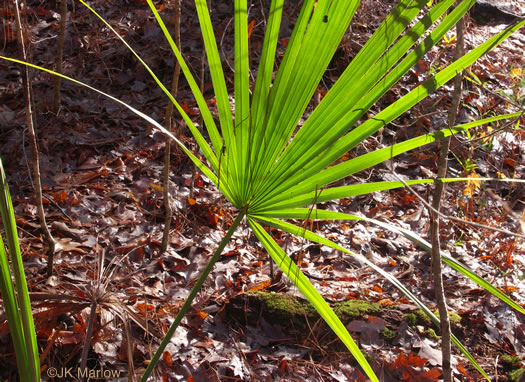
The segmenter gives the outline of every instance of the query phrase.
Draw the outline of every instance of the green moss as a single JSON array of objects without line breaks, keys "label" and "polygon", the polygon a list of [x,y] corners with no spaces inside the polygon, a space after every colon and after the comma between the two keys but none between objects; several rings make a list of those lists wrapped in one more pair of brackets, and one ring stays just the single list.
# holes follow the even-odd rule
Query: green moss
[{"label": "green moss", "polygon": [[417,318],[418,323],[420,323],[426,326],[430,326],[432,323],[431,319],[427,316],[423,310],[419,309],[415,311]]},{"label": "green moss", "polygon": [[386,327],[381,331],[380,336],[380,337],[384,339],[386,342],[391,343],[394,338],[395,338],[396,334],[397,333],[393,330],[387,327]]},{"label": "green moss", "polygon": [[308,320],[312,320],[314,321],[320,318],[318,314],[309,302],[298,299],[293,296],[273,293],[261,292],[255,292],[254,295],[260,300],[266,311],[270,320],[275,323],[279,323],[285,326],[290,325],[294,326],[297,330],[305,327],[305,315]]},{"label": "green moss", "polygon": [[[309,302],[290,295],[284,295],[259,291],[248,294],[255,297],[261,304],[265,312],[265,318],[273,323],[277,323],[286,326],[291,326],[297,330],[301,330],[306,328],[306,319],[311,322],[317,321],[321,317]],[[379,314],[381,311],[381,305],[359,300],[350,300],[333,304],[332,308],[341,321],[344,323],[357,319],[369,314]]]},{"label": "green moss", "polygon": [[434,329],[430,328],[429,329],[425,331],[425,335],[430,339],[435,340],[433,341],[438,341],[440,338],[436,333]]},{"label": "green moss", "polygon": [[404,319],[410,327],[414,327],[417,323],[417,317],[415,313],[411,312],[412,313],[408,313],[403,316]]},{"label": "green moss", "polygon": [[381,311],[381,306],[378,304],[365,301],[361,300],[347,300],[349,301],[340,302],[333,305],[333,310],[343,323],[345,323],[357,319],[361,318],[365,315],[374,314],[379,314]]},{"label": "green moss", "polygon": [[456,326],[460,324],[462,319],[462,318],[458,313],[454,312],[449,312],[449,318],[451,325]]},{"label": "green moss", "polygon": [[417,325],[431,326],[432,322],[428,316],[420,309],[411,312],[404,315],[404,319],[407,323],[409,326],[413,327]]},{"label": "green moss", "polygon": [[[449,311],[449,317],[450,325],[453,327],[458,326],[460,323],[462,318],[461,317],[458,313],[451,311]],[[439,318],[439,312],[437,310],[433,313]]]},{"label": "green moss", "polygon": [[509,377],[510,381],[515,382],[519,382],[524,375],[525,373],[525,369],[518,369],[514,370],[509,373]]},{"label": "green moss", "polygon": [[[425,314],[423,310],[419,309],[412,312],[408,313],[404,315],[404,319],[409,326],[413,327],[417,325],[422,325],[426,327],[432,326],[432,322],[430,318]],[[451,326],[458,326],[462,319],[460,315],[455,312],[449,312],[449,318]],[[435,310],[434,314],[439,318],[439,312]]]},{"label": "green moss", "polygon": [[520,367],[521,365],[521,361],[519,357],[517,356],[513,356],[509,354],[503,354],[500,359],[503,366],[508,369],[516,369]]},{"label": "green moss", "polygon": [[503,354],[500,358],[500,363],[505,369],[509,371],[508,375],[509,381],[514,382],[518,382],[524,377],[525,373],[525,369],[521,368],[522,364],[520,357],[507,354]]}]

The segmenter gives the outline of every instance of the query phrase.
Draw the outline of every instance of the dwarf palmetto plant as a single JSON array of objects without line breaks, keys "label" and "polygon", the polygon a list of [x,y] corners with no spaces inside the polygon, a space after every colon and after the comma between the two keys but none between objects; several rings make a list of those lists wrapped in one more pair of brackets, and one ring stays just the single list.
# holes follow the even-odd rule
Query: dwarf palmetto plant
[{"label": "dwarf palmetto plant", "polygon": [[[401,0],[349,65],[301,127],[299,122],[359,5],[360,0],[305,0],[275,77],[276,53],[284,0],[272,0],[255,83],[250,83],[250,68],[247,0],[234,0],[235,59],[234,70],[234,113],[231,104],[206,0],[195,0],[214,90],[220,125],[219,129],[195,80],[151,0],[147,2],[173,50],[199,107],[210,142],[203,135],[153,72],[123,39],[119,37],[140,61],[174,104],[191,131],[205,159],[201,160],[160,124],[129,105],[82,82],[35,65],[10,58],[2,58],[40,69],[87,87],[120,103],[172,138],[239,212],[172,324],[142,378],[147,379],[209,273],[236,229],[244,219],[276,263],[304,295],[347,347],[371,380],[379,380],[343,324],[308,279],[279,246],[264,227],[271,226],[355,256],[387,278],[438,323],[438,318],[415,297],[403,284],[368,260],[309,230],[294,220],[364,220],[401,234],[427,250],[431,245],[414,233],[376,220],[317,208],[315,214],[311,214],[311,205],[404,186],[403,182],[379,182],[337,186],[340,180],[413,149],[479,125],[520,115],[508,114],[437,131],[338,163],[338,159],[433,92],[525,24],[512,25],[419,85],[409,93],[363,123],[359,123],[374,103],[383,95],[464,16],[475,0],[462,0],[447,14],[456,0],[446,0],[430,3],[426,0]],[[443,254],[443,261],[522,313],[524,309],[486,281],[455,260]],[[454,337],[453,341],[478,370],[488,378],[467,350]],[[434,178],[405,182],[410,185],[435,182]],[[117,34],[108,23],[83,1],[79,0]],[[458,178],[439,181],[467,180]]]},{"label": "dwarf palmetto plant", "polygon": [[0,237],[0,290],[15,350],[19,374],[22,381],[40,381],[40,364],[33,319],[32,312],[19,244],[14,213],[3,165],[0,158],[0,213],[8,246],[11,266],[1,236]]}]

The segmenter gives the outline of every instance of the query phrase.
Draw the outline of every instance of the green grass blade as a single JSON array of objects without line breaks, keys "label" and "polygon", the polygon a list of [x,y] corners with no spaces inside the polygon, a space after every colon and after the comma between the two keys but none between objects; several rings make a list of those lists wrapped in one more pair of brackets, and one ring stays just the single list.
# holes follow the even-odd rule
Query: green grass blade
[{"label": "green grass blade", "polygon": [[[443,253],[441,255],[442,261],[477,284],[481,287],[501,300],[514,309],[518,311],[522,314],[525,314],[525,309],[518,304],[502,292],[473,271],[465,265],[457,261],[451,257]],[[419,242],[421,242],[421,238],[419,238]]]},{"label": "green grass blade", "polygon": [[6,302],[6,312],[8,316],[12,337],[15,345],[18,367],[21,378],[26,377],[28,381],[40,381],[40,363],[31,306],[20,249],[14,212],[2,162],[0,159],[0,211],[7,241],[15,280],[16,296],[14,293],[9,265],[2,240],[0,238],[0,261],[2,293]]},{"label": "green grass blade", "polygon": [[372,369],[345,327],[330,307],[307,278],[272,238],[255,220],[248,218],[248,222],[253,231],[275,262],[288,277],[292,281],[325,321],[332,329],[339,338],[347,347],[371,380],[374,381],[379,381]]},{"label": "green grass blade", "polygon": [[494,48],[516,31],[525,25],[525,21],[509,27],[504,30],[447,67],[434,76],[372,118],[368,120],[345,136],[338,141],[330,151],[331,164],[344,153],[353,148],[382,127],[389,123],[450,80],[458,73],[473,63],[483,55]]},{"label": "green grass blade", "polygon": [[[449,256],[444,253],[441,253],[442,261],[493,295],[514,309],[525,315],[525,309],[502,292],[473,271],[470,268]],[[431,252],[431,244],[429,243],[418,235],[408,230],[386,223],[373,219],[363,217],[359,219],[370,222],[392,231],[399,233],[428,252]]]},{"label": "green grass blade", "polygon": [[[291,78],[293,64],[289,64],[295,60],[300,50],[301,42],[305,35],[309,20],[313,11],[315,0],[306,0],[303,5],[297,19],[287,46],[287,48],[271,89],[262,88],[261,92],[266,96],[257,98],[260,103],[259,108],[264,109],[264,113],[259,113],[252,122],[254,134],[252,161],[250,168],[252,181],[257,182],[261,172],[265,167],[265,163],[266,147],[270,145],[270,140],[276,139],[275,124],[269,123],[270,114],[273,109],[273,105],[277,103],[276,99],[279,89],[283,89],[287,88]],[[267,57],[265,64],[267,68],[272,73],[267,73],[268,78],[265,79],[265,84],[260,86],[270,85],[273,74],[274,67],[269,67],[269,63],[273,58]],[[278,41],[268,40],[268,38],[278,39],[278,30],[271,35],[265,37],[265,44],[273,46]],[[278,11],[282,14],[282,8]],[[254,105],[251,107],[255,108],[258,106]],[[275,19],[272,22],[277,23]]]},{"label": "green grass blade", "polygon": [[225,141],[226,145],[233,146],[233,118],[231,113],[229,97],[224,74],[220,57],[206,0],[195,0],[195,3],[198,15],[209,66],[218,108],[220,123]]},{"label": "green grass blade", "polygon": [[[274,0],[271,3],[266,31],[253,94],[251,112],[251,118],[254,131],[252,140],[254,147],[259,147],[265,134],[260,134],[264,118],[268,110],[268,100],[275,63],[275,58],[279,34],[279,28],[282,15],[284,0]],[[254,132],[256,129],[259,133]]]},{"label": "green grass blade", "polygon": [[[393,42],[427,2],[419,1],[414,4],[402,2],[397,6],[352,61],[343,74],[314,111],[286,149],[276,166],[270,179],[257,190],[263,193],[285,180],[292,184],[294,175],[303,167],[309,167],[309,162],[323,151],[330,150],[331,145],[353,125],[366,111],[375,102],[423,56],[461,16],[460,12],[466,12],[462,2],[432,33],[421,46],[410,54],[377,85],[375,85],[403,55],[443,13],[454,1],[448,0],[439,3],[409,31],[403,36],[386,53],[382,46],[390,46]],[[470,4],[475,0],[467,0]]]},{"label": "green grass blade", "polygon": [[[265,180],[269,170],[273,167],[277,158],[287,144],[301,116],[304,112],[320,81],[348,26],[358,5],[359,1],[344,1],[332,2],[326,0],[315,3],[310,1],[304,5],[278,72],[268,100],[268,115],[262,123],[266,133],[260,146],[254,169],[254,181],[251,185],[251,189],[257,189],[260,182]],[[303,64],[308,61],[308,65]]]},{"label": "green grass blade", "polygon": [[178,326],[189,309],[194,299],[202,287],[209,274],[220,257],[225,247],[230,240],[233,234],[241,222],[245,215],[243,211],[241,211],[232,224],[227,232],[199,277],[171,325],[149,364],[142,377],[141,378],[141,382],[146,382],[150,376],[153,370],[156,366],[166,347],[169,343]]},{"label": "green grass blade", "polygon": [[493,181],[497,182],[514,183],[525,183],[525,179],[503,178],[495,178],[483,177],[472,179],[474,178],[463,177],[460,177],[456,178],[442,178],[439,180],[445,183],[460,181],[467,181],[467,182],[475,180],[478,181]]},{"label": "green grass blade", "polygon": [[249,159],[248,178],[249,188],[253,188],[255,174],[255,168],[261,155],[261,149],[263,144],[266,140],[266,127],[264,122],[268,115],[269,105],[269,98],[272,80],[275,64],[275,58],[279,34],[279,30],[283,9],[284,0],[275,0],[271,2],[268,22],[265,34],[255,85],[252,98],[250,124],[250,149],[251,154]]},{"label": "green grass blade", "polygon": [[[343,117],[354,104],[358,102],[389,69],[396,60],[392,59],[390,64],[382,64],[380,58],[386,53],[390,56],[394,50],[387,50],[393,41],[402,33],[408,24],[425,4],[425,0],[419,0],[417,6],[408,6],[413,0],[404,0],[398,4],[351,62],[338,80],[329,91],[287,148],[280,161],[279,165],[283,168],[291,166],[303,155],[301,148],[305,147],[306,141],[318,141],[317,148],[322,149],[330,139],[325,138]],[[411,39],[413,44],[419,35],[414,33],[404,35]],[[401,55],[404,53],[401,49],[396,49]],[[402,37],[403,41],[408,40]]]},{"label": "green grass blade", "polygon": [[[520,113],[512,113],[488,118],[456,126],[451,129],[448,128],[407,140],[397,144],[377,150],[371,152],[333,166],[310,177],[295,185],[289,185],[273,198],[268,195],[266,199],[258,204],[254,204],[252,208],[256,212],[264,210],[268,208],[273,209],[276,205],[293,200],[298,197],[304,199],[306,195],[311,195],[319,189],[339,180],[363,170],[374,166],[378,164],[414,149],[431,143],[456,133],[468,130],[474,127],[505,119],[519,117]],[[323,190],[322,194],[327,194],[327,190]],[[330,199],[323,199],[326,201]]]},{"label": "green grass blade", "polygon": [[[382,182],[375,182],[356,184],[345,186],[329,188],[325,188],[280,201],[275,203],[270,207],[272,211],[307,206],[314,204],[356,196],[360,195],[369,194],[374,192],[388,190],[405,187],[403,183],[399,181],[386,181]],[[419,180],[410,180],[406,181],[407,184],[412,185],[430,183],[434,183],[434,179],[423,179]],[[257,210],[258,213],[265,210]]]},{"label": "green grass blade", "polygon": [[240,198],[243,202],[247,199],[249,170],[248,162],[251,155],[251,141],[250,100],[250,84],[248,32],[247,0],[235,0],[234,24],[235,32],[234,90],[235,102],[235,121],[234,128],[239,157],[239,164],[241,168],[241,178],[238,183]]},{"label": "green grass blade", "polygon": [[[283,209],[302,207],[321,203],[360,195],[369,194],[374,192],[406,187],[405,184],[412,185],[434,183],[436,179],[419,179],[417,180],[407,180],[406,182],[394,181],[374,182],[358,184],[354,184],[347,186],[328,188],[324,188],[276,203],[271,208],[272,211]],[[525,179],[476,178],[476,181],[494,181],[512,183],[525,183]],[[461,182],[469,182],[473,180],[472,178],[464,177],[456,178],[441,178],[440,181],[444,183]],[[258,210],[259,213],[265,210]]]},{"label": "green grass blade", "polygon": [[21,380],[32,380],[29,368],[29,359],[25,343],[25,338],[22,326],[22,322],[11,276],[11,271],[8,260],[7,254],[4,247],[4,242],[0,236],[0,287],[3,303],[3,307],[7,316],[10,332],[14,347],[19,373]]},{"label": "green grass blade", "polygon": [[[221,152],[222,157],[221,164],[221,182],[236,184],[240,178],[242,170],[239,163],[239,154],[234,132],[233,117],[231,112],[229,96],[221,61],[206,0],[195,0],[196,7],[201,29],[211,77],[216,99],[221,129],[225,147]],[[238,187],[231,186],[232,192],[230,201],[236,206],[240,208],[242,204],[239,193]]]}]

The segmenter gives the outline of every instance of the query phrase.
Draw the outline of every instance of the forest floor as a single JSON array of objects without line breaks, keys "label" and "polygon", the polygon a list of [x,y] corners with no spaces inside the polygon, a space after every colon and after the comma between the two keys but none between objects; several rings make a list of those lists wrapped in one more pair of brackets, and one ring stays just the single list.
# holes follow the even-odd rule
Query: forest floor
[{"label": "forest floor", "polygon": [[[140,374],[232,220],[233,209],[208,179],[197,174],[191,196],[192,163],[176,150],[172,155],[170,186],[174,213],[169,251],[159,254],[164,218],[162,181],[164,136],[112,101],[64,80],[62,84],[62,102],[59,114],[53,111],[53,77],[33,70],[32,76],[46,216],[59,247],[52,278],[47,279],[45,249],[35,208],[20,66],[0,61],[0,155],[8,173],[28,282],[34,303],[37,332],[42,358],[43,380],[59,380],[46,376],[50,368],[77,367],[82,352],[93,290],[102,283],[106,292],[99,307],[87,365],[92,370],[117,370],[126,379],[132,362],[136,375]],[[168,347],[158,367],[159,380],[178,381],[356,381],[363,376],[350,354],[302,300],[297,289],[276,271],[272,281],[268,255],[245,226],[237,231]],[[440,375],[441,354],[437,332],[418,312],[415,306],[382,277],[342,253],[272,230],[273,234],[327,300],[333,305],[383,381],[437,381]],[[129,51],[82,4],[75,2],[68,12],[64,72],[121,99],[162,122],[168,101]],[[444,267],[444,281],[455,334],[493,380],[506,381],[525,365],[525,318],[454,270]],[[440,231],[444,250],[525,307],[525,241],[490,230],[444,220]],[[525,90],[525,30],[521,30],[471,67],[465,80],[459,122],[522,110]],[[403,282],[405,286],[432,309],[436,310],[428,255],[403,238],[362,222],[316,222],[312,229],[365,256]],[[515,123],[477,127],[472,135],[453,139],[449,163],[451,176],[525,178],[525,131]],[[494,227],[524,233],[525,187],[505,182],[472,183],[448,185],[443,202],[443,213]],[[175,61],[144,0],[93,1],[89,3],[137,50],[165,84],[170,83]],[[408,228],[428,239],[430,220],[426,208],[409,190],[399,189],[327,204],[328,209],[361,214]],[[453,85],[447,85],[340,160],[445,126]],[[324,95],[392,7],[392,1],[365,0],[322,80],[312,106]],[[60,19],[54,1],[31,0],[25,13],[32,62],[50,68],[54,67]],[[438,145],[430,145],[396,158],[392,163],[352,177],[349,182],[396,180],[393,172],[405,179],[434,177],[437,169]],[[453,32],[427,56],[369,112],[374,115],[451,61],[454,51]],[[202,46],[197,16],[192,1],[183,0],[181,33],[183,53],[197,79],[201,74]],[[230,6],[212,2],[214,22],[229,86],[233,89],[233,24]],[[267,0],[253,3],[250,13],[253,62],[257,61],[264,33]],[[5,320],[0,327],[0,379],[16,380],[15,359]],[[6,56],[19,57],[11,9],[5,7],[0,49]],[[467,51],[502,29],[505,25],[479,25],[467,19],[466,40]],[[287,1],[278,49],[283,53],[300,6]],[[454,374],[459,380],[476,381],[483,378],[455,348]],[[187,83],[181,80],[177,98],[198,124],[200,119]],[[176,120],[178,134],[192,149],[196,147],[182,121]],[[203,76],[205,98],[213,100],[211,81],[207,72]],[[524,1],[508,1],[509,12],[523,13]],[[426,199],[432,189],[421,185],[415,189]],[[162,7],[162,17],[171,18],[172,8]]]}]

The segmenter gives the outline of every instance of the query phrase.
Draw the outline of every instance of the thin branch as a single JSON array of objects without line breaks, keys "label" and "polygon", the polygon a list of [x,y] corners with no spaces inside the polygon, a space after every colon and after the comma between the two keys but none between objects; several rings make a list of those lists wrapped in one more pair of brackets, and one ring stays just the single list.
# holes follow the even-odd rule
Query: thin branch
[{"label": "thin branch", "polygon": [[[47,273],[48,277],[52,277],[53,263],[53,259],[55,252],[55,241],[47,225],[43,206],[41,180],[39,167],[39,156],[36,133],[33,115],[33,106],[30,73],[28,67],[24,66],[22,78],[23,76],[25,103],[25,114],[33,162],[32,173],[34,180],[35,202],[42,232],[44,233],[44,238],[48,245],[47,253],[48,261],[48,265]],[[24,61],[27,61],[27,57],[26,48],[24,42],[24,35],[22,26],[22,22],[18,0],[15,0],[15,16],[18,41],[19,41],[20,53]]]},{"label": "thin branch", "polygon": [[[446,184],[438,180],[434,187],[434,194],[432,200],[432,209],[428,209],[431,219],[431,238],[432,246],[431,250],[432,262],[431,267],[433,279],[435,297],[437,303],[440,320],[442,358],[442,369],[444,382],[452,382],[453,378],[451,364],[451,332],[443,280],[440,244],[440,214],[432,211],[440,212],[442,195],[445,189]],[[462,93],[462,87],[463,73],[459,72],[454,79],[454,90],[451,104],[448,114],[448,125],[450,129],[455,125]],[[441,142],[441,146],[438,166],[437,179],[441,179],[446,177],[448,165],[447,159],[450,148],[451,135]],[[458,21],[456,28],[456,32],[457,38],[456,42],[455,59],[457,60],[464,55],[464,29],[465,23],[463,18]]]},{"label": "thin branch", "polygon": [[[66,23],[67,19],[67,0],[60,0],[60,13],[61,17],[60,22],[60,29],[58,43],[56,62],[56,69],[57,73],[62,73],[63,69],[63,56],[64,48],[65,36],[67,25]],[[54,106],[57,113],[59,112],[61,99],[60,95],[61,87],[61,82],[62,78],[58,76],[55,77],[54,100]]]}]

